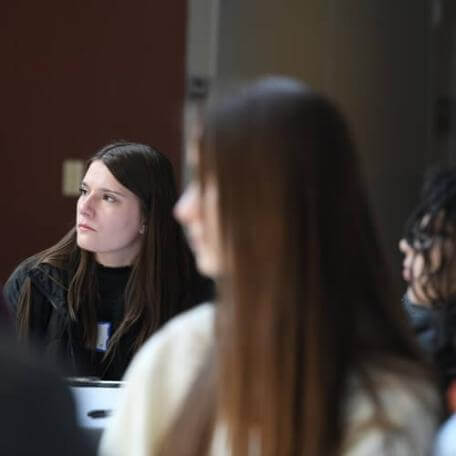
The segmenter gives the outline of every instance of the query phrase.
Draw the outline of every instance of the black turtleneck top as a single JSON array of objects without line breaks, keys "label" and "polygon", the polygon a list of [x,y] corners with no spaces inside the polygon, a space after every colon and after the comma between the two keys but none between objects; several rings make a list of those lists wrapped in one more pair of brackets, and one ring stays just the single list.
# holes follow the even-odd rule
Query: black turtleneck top
[{"label": "black turtleneck top", "polygon": [[96,269],[99,296],[96,307],[97,324],[98,328],[97,349],[94,353],[78,344],[80,347],[77,351],[76,357],[78,358],[79,369],[79,375],[110,380],[120,380],[123,375],[132,356],[131,349],[134,337],[128,332],[121,340],[113,358],[110,362],[104,359],[110,338],[114,333],[122,320],[124,308],[124,294],[131,270],[131,266],[121,267],[108,267],[97,264]]}]

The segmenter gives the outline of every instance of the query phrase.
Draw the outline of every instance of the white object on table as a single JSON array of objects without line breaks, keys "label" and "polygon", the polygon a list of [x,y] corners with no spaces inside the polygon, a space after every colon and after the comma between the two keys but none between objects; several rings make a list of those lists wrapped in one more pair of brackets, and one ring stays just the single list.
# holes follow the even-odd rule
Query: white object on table
[{"label": "white object on table", "polygon": [[68,378],[68,383],[75,399],[78,424],[82,427],[89,428],[103,429],[110,418],[110,415],[117,405],[122,389],[123,382],[104,381],[87,379],[73,378]]}]

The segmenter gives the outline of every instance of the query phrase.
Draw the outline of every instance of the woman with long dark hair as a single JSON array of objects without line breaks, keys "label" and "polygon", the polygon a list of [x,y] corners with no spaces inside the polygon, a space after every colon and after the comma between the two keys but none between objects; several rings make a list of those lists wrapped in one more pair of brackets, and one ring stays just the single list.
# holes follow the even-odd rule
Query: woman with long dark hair
[{"label": "woman with long dark hair", "polygon": [[172,166],[168,159],[157,150],[146,145],[126,142],[117,142],[101,148],[89,161],[81,183],[74,228],[55,245],[21,263],[5,285],[5,296],[16,318],[19,337],[40,343],[46,350],[65,362],[69,374],[115,380],[120,378],[133,354],[149,336],[171,317],[198,302],[198,280],[192,265],[192,259],[180,228],[172,217],[172,209],[177,197]]},{"label": "woman with long dark hair", "polygon": [[175,215],[186,228],[200,271],[217,280],[218,304],[201,306],[173,320],[144,346],[125,375],[127,383],[122,400],[102,440],[102,455],[232,455],[236,456],[420,455],[428,454],[439,415],[439,400],[431,376],[422,362],[408,331],[403,312],[394,299],[388,271],[375,234],[352,142],[343,118],[330,102],[303,84],[286,78],[269,78],[256,83],[232,97],[215,101],[189,143],[188,158],[193,178],[175,208]]}]

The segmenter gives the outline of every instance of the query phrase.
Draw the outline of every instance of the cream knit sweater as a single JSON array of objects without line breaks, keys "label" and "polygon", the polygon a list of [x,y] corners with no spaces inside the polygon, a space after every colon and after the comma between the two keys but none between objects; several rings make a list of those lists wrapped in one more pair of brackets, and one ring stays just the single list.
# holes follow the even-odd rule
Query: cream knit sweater
[{"label": "cream knit sweater", "polygon": [[[147,342],[135,357],[127,371],[124,379],[126,383],[116,411],[102,437],[99,454],[103,456],[153,456],[162,437],[166,432],[198,371],[213,340],[214,307],[209,304],[204,304],[173,319]],[[424,456],[429,455],[439,415],[437,393],[418,378],[415,385],[426,401],[418,401],[412,390],[395,381],[392,375],[380,374],[383,387],[380,396],[390,421],[399,430],[389,442],[394,456]],[[352,381],[347,396],[346,412],[349,431],[346,440],[346,449],[342,456],[380,456],[385,454],[385,435],[377,424],[369,425],[374,408],[370,401],[357,385],[356,381]],[[224,456],[230,454],[221,425],[217,427],[210,452],[212,456]]]}]

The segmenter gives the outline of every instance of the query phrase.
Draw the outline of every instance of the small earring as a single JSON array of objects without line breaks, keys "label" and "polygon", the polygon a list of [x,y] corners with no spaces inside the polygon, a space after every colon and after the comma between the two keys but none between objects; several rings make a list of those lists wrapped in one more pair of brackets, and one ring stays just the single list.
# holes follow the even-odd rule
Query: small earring
[{"label": "small earring", "polygon": [[144,234],[145,230],[145,226],[147,225],[144,224],[140,227],[139,232],[140,234]]}]

